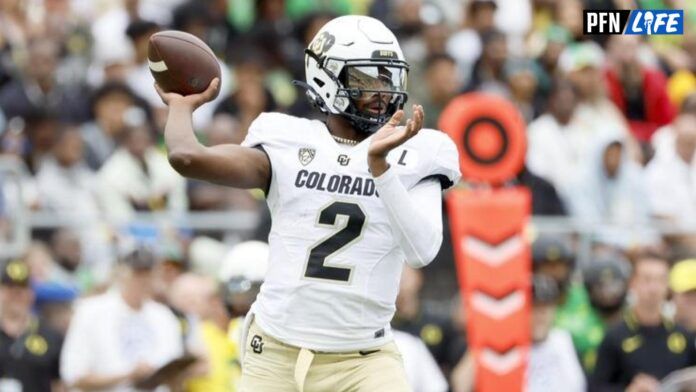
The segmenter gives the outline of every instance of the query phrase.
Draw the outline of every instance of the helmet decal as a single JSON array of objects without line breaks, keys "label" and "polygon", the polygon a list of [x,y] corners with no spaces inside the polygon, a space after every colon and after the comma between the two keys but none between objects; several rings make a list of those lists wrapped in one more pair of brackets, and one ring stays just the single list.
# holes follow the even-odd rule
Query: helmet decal
[{"label": "helmet decal", "polygon": [[335,42],[335,38],[332,34],[327,31],[324,31],[315,38],[311,43],[309,48],[317,57],[321,58],[324,54],[327,51],[333,46]]}]

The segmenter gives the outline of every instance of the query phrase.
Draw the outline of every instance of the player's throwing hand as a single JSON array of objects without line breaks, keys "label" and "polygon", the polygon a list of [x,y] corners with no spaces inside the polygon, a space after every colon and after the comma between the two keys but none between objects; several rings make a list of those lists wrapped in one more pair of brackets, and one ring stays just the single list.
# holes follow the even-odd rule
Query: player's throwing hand
[{"label": "player's throwing hand", "polygon": [[188,106],[193,111],[205,103],[213,100],[217,96],[220,85],[220,78],[214,78],[204,92],[197,94],[193,94],[184,96],[180,94],[171,92],[164,92],[155,82],[155,89],[162,100],[166,105],[171,106],[175,104]]}]

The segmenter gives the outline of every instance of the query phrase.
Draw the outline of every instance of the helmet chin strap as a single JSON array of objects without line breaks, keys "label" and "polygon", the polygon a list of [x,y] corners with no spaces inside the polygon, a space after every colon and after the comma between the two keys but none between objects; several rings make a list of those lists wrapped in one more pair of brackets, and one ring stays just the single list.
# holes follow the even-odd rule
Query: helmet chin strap
[{"label": "helmet chin strap", "polygon": [[366,121],[365,119],[359,116],[344,112],[340,114],[340,115],[348,120],[353,128],[358,131],[362,133],[371,134],[375,132],[388,121],[388,119],[382,123],[374,123]]}]

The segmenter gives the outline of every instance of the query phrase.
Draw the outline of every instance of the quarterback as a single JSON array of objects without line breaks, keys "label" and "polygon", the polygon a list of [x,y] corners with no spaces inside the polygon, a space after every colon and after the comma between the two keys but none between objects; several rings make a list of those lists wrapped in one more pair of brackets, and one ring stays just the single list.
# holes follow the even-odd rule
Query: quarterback
[{"label": "quarterback", "polygon": [[194,136],[191,119],[193,110],[215,97],[220,82],[216,78],[202,94],[183,96],[157,90],[170,109],[165,134],[170,163],[181,175],[234,187],[264,189],[272,218],[268,272],[259,294],[246,319],[243,346],[241,391],[409,391],[400,355],[393,342],[390,328],[403,262],[419,269],[433,260],[442,243],[441,192],[459,180],[458,155],[454,143],[443,132],[422,128],[424,114],[421,106],[413,105],[413,116],[403,124],[408,66],[394,34],[378,20],[362,16],[343,16],[326,23],[305,51],[306,82],[300,82],[311,102],[327,116],[325,121],[310,120],[279,113],[263,113],[252,123],[242,145],[201,146]]}]

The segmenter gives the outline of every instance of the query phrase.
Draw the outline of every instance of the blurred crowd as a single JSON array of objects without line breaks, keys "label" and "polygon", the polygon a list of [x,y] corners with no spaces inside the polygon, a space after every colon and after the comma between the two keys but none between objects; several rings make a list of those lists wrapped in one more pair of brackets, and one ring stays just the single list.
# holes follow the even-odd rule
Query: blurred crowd
[{"label": "blurred crowd", "polygon": [[[148,37],[166,28],[186,31],[204,40],[217,55],[223,72],[220,96],[194,113],[194,124],[199,140],[206,145],[242,142],[250,123],[263,111],[279,111],[310,118],[321,118],[291,81],[304,79],[304,50],[323,23],[340,14],[366,14],[380,19],[396,33],[409,65],[409,100],[424,106],[427,127],[437,128],[439,114],[452,98],[462,93],[479,92],[502,95],[515,104],[527,123],[528,149],[526,164],[516,181],[531,189],[535,216],[569,216],[592,226],[591,260],[576,263],[577,236],[540,237],[534,242],[534,318],[529,385],[532,390],[586,389],[648,391],[674,370],[696,365],[693,334],[696,325],[696,2],[681,0],[0,0],[0,245],[10,238],[19,207],[57,217],[56,223],[33,228],[29,248],[0,265],[0,391],[63,390],[67,388],[129,390],[136,382],[152,381],[154,370],[175,359],[168,372],[154,374],[175,390],[230,391],[239,375],[239,351],[234,337],[263,276],[263,244],[239,240],[266,240],[270,222],[262,194],[182,179],[169,165],[161,143],[166,110],[156,93],[147,63]],[[434,286],[455,287],[451,246],[448,242],[431,269],[404,272],[394,325],[415,391],[469,391],[476,370],[466,348],[464,312],[455,292],[444,293],[445,306],[425,307],[423,292]],[[686,34],[679,36],[587,36],[582,33],[582,9],[683,8]],[[176,220],[191,211],[239,211],[257,218],[257,230],[232,237],[212,230],[195,230]],[[4,164],[23,167],[18,182],[2,175]],[[165,213],[168,218],[145,222],[135,219],[142,212]],[[632,353],[647,354],[649,363],[636,362]]]}]

